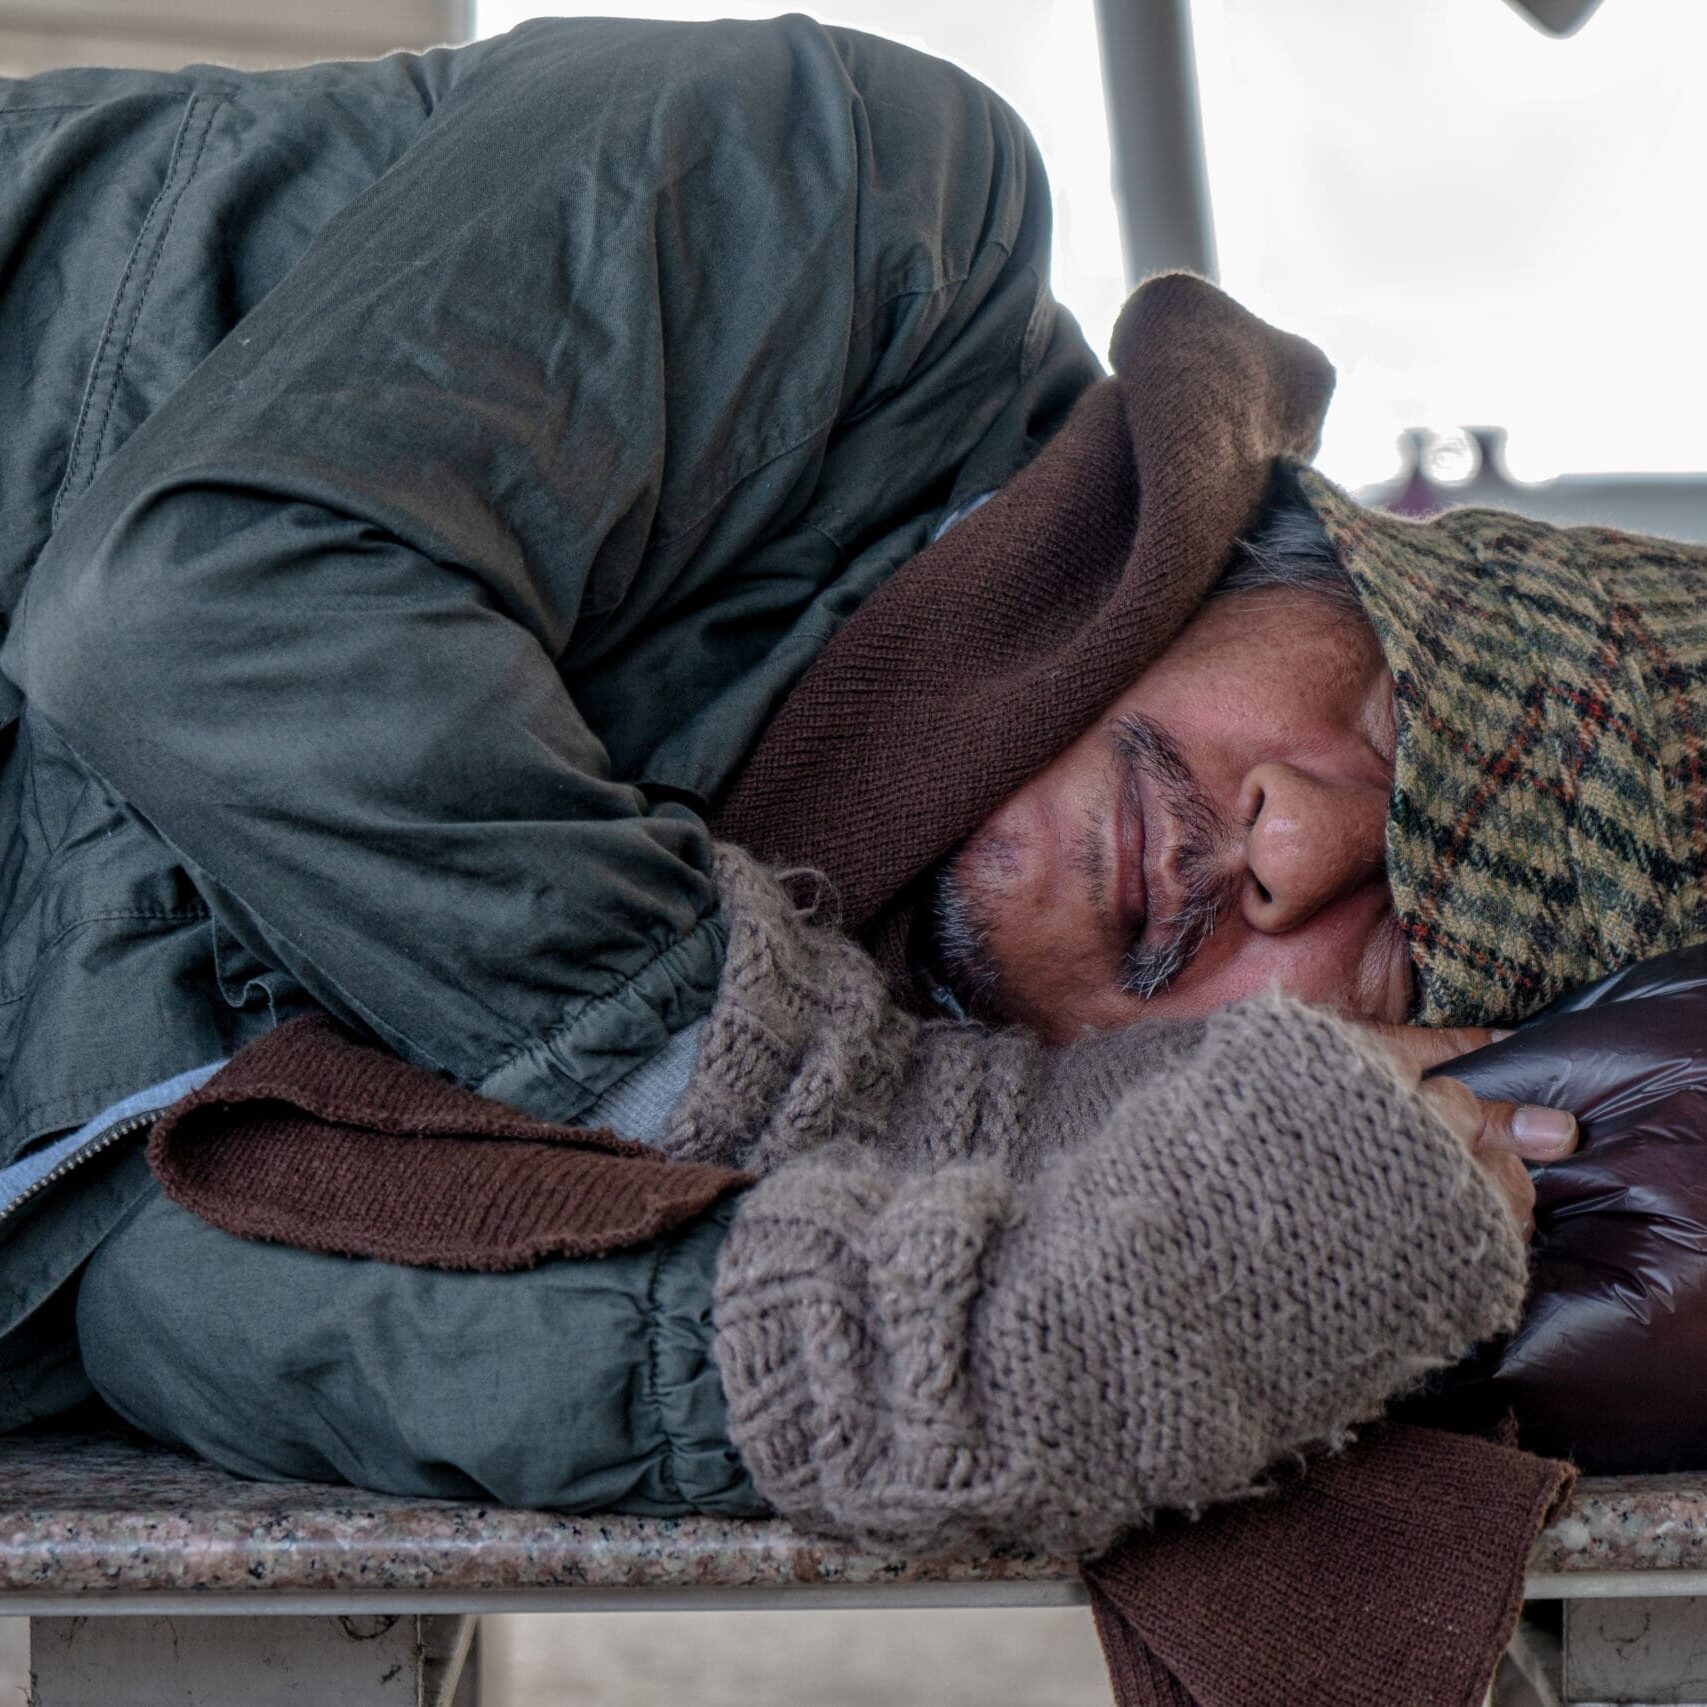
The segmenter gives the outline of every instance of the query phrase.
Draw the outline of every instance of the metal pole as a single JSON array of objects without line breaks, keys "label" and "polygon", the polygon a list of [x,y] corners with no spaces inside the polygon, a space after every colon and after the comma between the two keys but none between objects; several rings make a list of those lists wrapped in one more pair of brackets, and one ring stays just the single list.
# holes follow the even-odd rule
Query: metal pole
[{"label": "metal pole", "polygon": [[440,33],[439,39],[453,45],[467,42],[472,39],[475,25],[475,0],[438,0],[440,15],[438,26]]},{"label": "metal pole", "polygon": [[1155,271],[1185,268],[1214,279],[1217,270],[1190,23],[1189,0],[1096,0],[1104,86],[1128,288]]}]

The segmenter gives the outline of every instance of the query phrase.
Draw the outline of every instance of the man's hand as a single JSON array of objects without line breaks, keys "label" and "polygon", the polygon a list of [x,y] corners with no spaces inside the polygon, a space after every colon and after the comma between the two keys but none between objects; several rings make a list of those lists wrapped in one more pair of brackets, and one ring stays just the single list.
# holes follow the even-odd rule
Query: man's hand
[{"label": "man's hand", "polygon": [[1527,1241],[1533,1235],[1534,1188],[1523,1164],[1553,1162],[1573,1152],[1577,1142],[1577,1120],[1566,1110],[1479,1099],[1454,1078],[1438,1077],[1424,1081],[1422,1074],[1437,1065],[1490,1044],[1497,1036],[1489,1030],[1469,1027],[1434,1029],[1398,1025],[1366,1024],[1361,1029],[1381,1047],[1437,1115],[1467,1149],[1504,1196]]}]

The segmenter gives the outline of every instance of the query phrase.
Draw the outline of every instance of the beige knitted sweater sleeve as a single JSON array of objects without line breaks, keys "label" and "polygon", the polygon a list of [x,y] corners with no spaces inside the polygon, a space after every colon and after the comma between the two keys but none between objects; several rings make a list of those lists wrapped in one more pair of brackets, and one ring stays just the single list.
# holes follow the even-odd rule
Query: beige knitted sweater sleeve
[{"label": "beige knitted sweater sleeve", "polygon": [[745,853],[721,848],[717,876],[731,936],[723,983],[668,1144],[675,1154],[738,1164],[766,1175],[744,1198],[720,1253],[715,1342],[734,1439],[761,1494],[797,1525],[907,1549],[991,1539],[1094,1553],[1161,1508],[1193,1509],[1249,1491],[1278,1459],[1335,1444],[1421,1374],[1515,1323],[1525,1285],[1525,1250],[1495,1191],[1420,1100],[1338,1020],[1279,997],[1242,1003],[1201,1024],[1140,1026],[1053,1051],[1023,1033],[918,1021],[893,1006],[874,962],[837,931],[812,919]]}]

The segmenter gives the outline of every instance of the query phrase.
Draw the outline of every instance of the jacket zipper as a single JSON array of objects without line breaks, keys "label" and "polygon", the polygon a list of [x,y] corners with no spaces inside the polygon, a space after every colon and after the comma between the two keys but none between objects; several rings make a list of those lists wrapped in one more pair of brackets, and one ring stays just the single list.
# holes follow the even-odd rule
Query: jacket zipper
[{"label": "jacket zipper", "polygon": [[166,1110],[162,1107],[129,1116],[100,1132],[86,1144],[67,1156],[10,1202],[0,1207],[0,1225],[4,1223],[25,1205],[75,1169],[127,1136],[156,1121]]}]

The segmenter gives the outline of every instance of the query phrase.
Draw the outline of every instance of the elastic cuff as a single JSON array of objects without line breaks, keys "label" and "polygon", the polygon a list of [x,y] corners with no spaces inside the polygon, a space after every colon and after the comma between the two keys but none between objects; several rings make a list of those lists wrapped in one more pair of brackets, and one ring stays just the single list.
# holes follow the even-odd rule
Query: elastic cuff
[{"label": "elastic cuff", "polygon": [[683,1503],[706,1515],[752,1517],[768,1514],[770,1508],[757,1492],[740,1455],[731,1442],[725,1394],[713,1353],[713,1281],[718,1253],[738,1204],[732,1194],[696,1220],[685,1235],[671,1241],[660,1252],[648,1293],[650,1385],[667,1454],[663,1475]]},{"label": "elastic cuff", "polygon": [[713,910],[688,933],[608,994],[583,1002],[557,1030],[507,1058],[473,1087],[479,1094],[534,1112],[549,1111],[550,1118],[573,1121],[603,1093],[670,1045],[672,1036],[710,1013],[721,978],[728,937],[722,914]]}]

